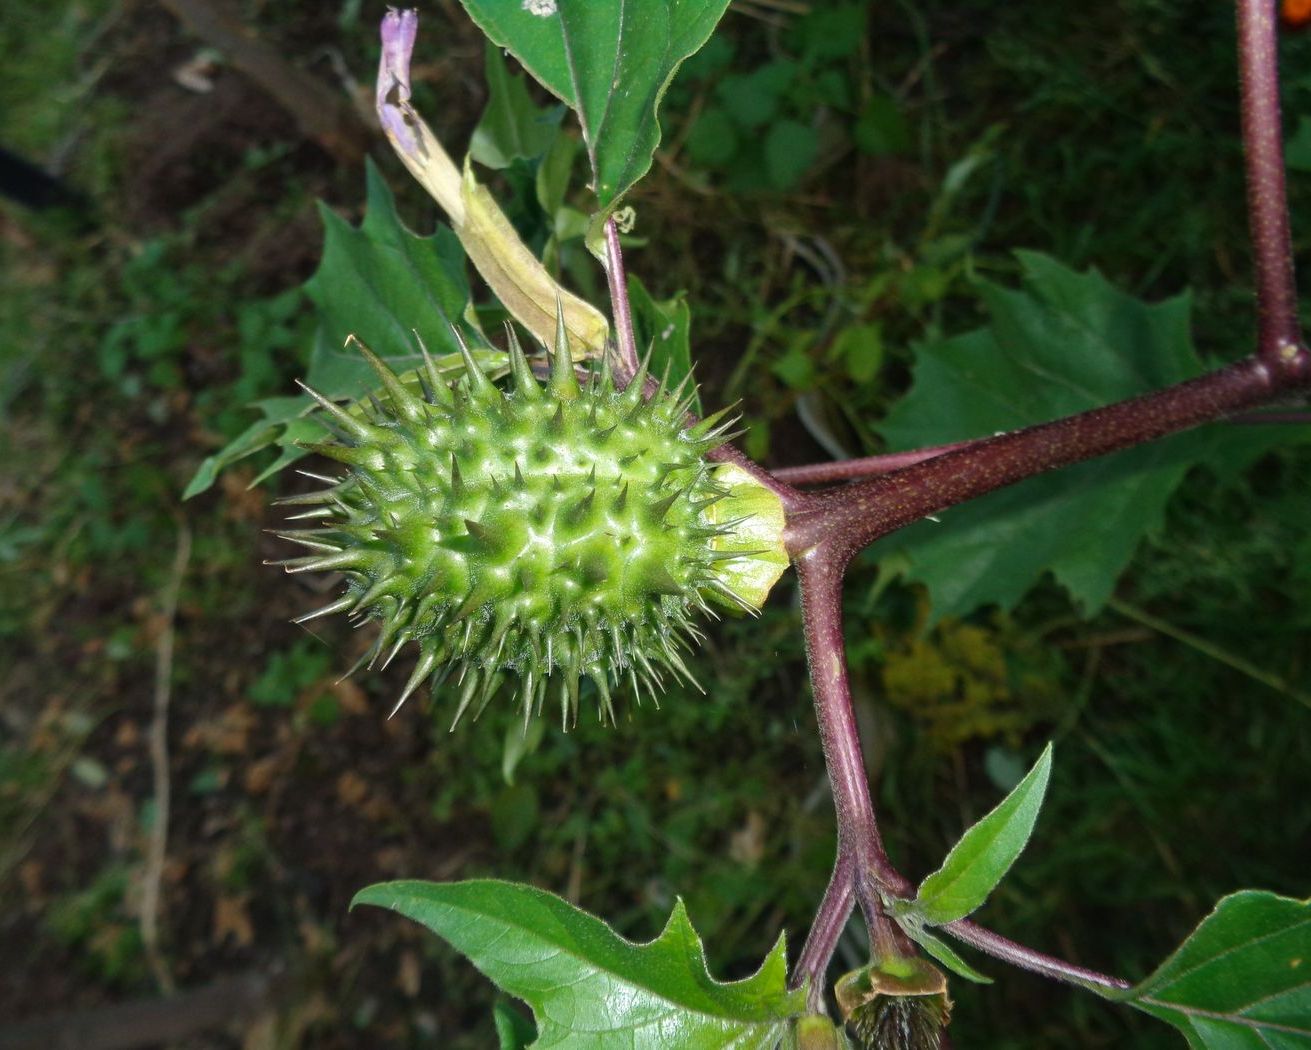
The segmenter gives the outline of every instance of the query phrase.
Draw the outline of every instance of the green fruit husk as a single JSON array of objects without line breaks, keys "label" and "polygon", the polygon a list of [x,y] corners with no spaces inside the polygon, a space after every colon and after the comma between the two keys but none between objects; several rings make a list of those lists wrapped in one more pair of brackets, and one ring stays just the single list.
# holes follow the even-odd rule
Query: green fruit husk
[{"label": "green fruit husk", "polygon": [[358,348],[378,374],[382,389],[347,410],[313,391],[337,439],[307,447],[350,468],[323,490],[283,501],[306,506],[311,527],[279,534],[308,548],[310,554],[281,563],[290,572],[339,570],[347,580],[343,596],[297,621],[338,612],[382,625],[366,661],[388,663],[411,643],[419,656],[395,709],[427,681],[433,691],[452,679],[458,696],[453,724],[470,709],[476,717],[503,685],[517,694],[525,719],[542,709],[551,689],[566,727],[577,719],[581,680],[595,683],[601,719],[614,721],[613,693],[623,682],[655,696],[668,676],[694,683],[683,656],[701,636],[693,620],[716,604],[753,612],[786,565],[778,497],[744,471],[708,463],[704,455],[727,439],[723,412],[688,427],[683,387],[644,398],[645,369],[621,392],[604,366],[579,384],[563,332],[559,334],[549,381],[543,389],[511,332],[512,389],[502,390],[489,380],[461,339],[466,374],[449,386],[426,355],[416,383],[405,383],[364,346]]}]

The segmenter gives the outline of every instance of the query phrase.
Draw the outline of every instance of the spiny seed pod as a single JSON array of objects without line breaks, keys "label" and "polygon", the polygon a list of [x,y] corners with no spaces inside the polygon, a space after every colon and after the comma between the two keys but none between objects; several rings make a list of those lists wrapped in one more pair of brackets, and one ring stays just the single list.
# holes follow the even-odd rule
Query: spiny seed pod
[{"label": "spiny seed pod", "polygon": [[726,439],[722,412],[687,427],[684,387],[644,398],[645,369],[621,392],[606,365],[580,386],[561,325],[549,381],[543,389],[511,332],[509,352],[513,389],[502,391],[484,373],[457,332],[466,371],[453,386],[444,381],[426,351],[416,382],[406,383],[361,344],[360,351],[377,373],[382,390],[348,410],[313,392],[338,440],[305,446],[350,468],[323,490],[283,501],[312,507],[296,517],[314,519],[314,527],[280,534],[313,552],[281,563],[290,572],[337,570],[347,581],[343,596],[296,622],[341,611],[382,625],[368,660],[390,662],[408,642],[417,645],[418,659],[395,709],[427,680],[434,691],[452,675],[459,688],[455,722],[470,708],[476,717],[503,683],[516,688],[525,718],[542,707],[551,682],[566,726],[577,717],[581,678],[595,682],[602,718],[613,719],[612,693],[621,682],[656,693],[665,673],[692,682],[681,652],[702,636],[692,621],[712,601],[753,612],[787,563],[781,544],[782,510],[775,495],[739,468],[715,467],[704,455]]}]

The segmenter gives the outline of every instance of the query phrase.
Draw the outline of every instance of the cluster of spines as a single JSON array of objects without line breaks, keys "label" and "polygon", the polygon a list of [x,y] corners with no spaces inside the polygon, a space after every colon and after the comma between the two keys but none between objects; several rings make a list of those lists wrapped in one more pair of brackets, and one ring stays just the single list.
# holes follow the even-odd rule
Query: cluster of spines
[{"label": "cluster of spines", "polygon": [[[296,622],[345,611],[359,624],[379,620],[382,630],[361,662],[389,664],[408,642],[418,643],[419,657],[393,712],[427,679],[434,691],[455,674],[459,694],[455,722],[471,707],[476,718],[506,678],[517,677],[524,718],[543,707],[548,679],[559,677],[562,722],[576,718],[582,676],[595,682],[602,719],[614,719],[612,688],[624,680],[654,696],[663,686],[662,670],[695,685],[681,654],[702,637],[691,619],[697,611],[715,615],[706,598],[755,612],[719,575],[724,566],[755,551],[716,549],[740,521],[711,522],[706,511],[729,493],[712,479],[704,454],[728,439],[727,409],[685,428],[692,399],[687,378],[672,392],[662,380],[651,393],[646,363],[623,391],[616,391],[608,359],[580,387],[561,323],[545,391],[510,329],[508,354],[513,390],[503,393],[484,372],[456,329],[465,372],[456,384],[447,384],[423,345],[416,393],[363,345],[357,345],[382,386],[350,412],[308,387],[336,440],[305,446],[350,468],[343,478],[311,475],[329,487],[282,501],[311,507],[295,517],[318,525],[278,534],[309,549],[310,555],[281,562],[289,572],[340,570],[348,579],[346,594]],[[544,486],[517,454],[504,471],[462,468],[456,450],[437,446],[462,443],[470,456],[497,457],[477,444],[479,428],[496,433],[526,423],[539,439],[530,450],[548,467]],[[598,527],[571,545],[584,548],[576,558],[556,552],[545,558],[505,549],[505,535],[548,519],[568,529],[626,518],[633,535]],[[590,447],[594,459],[586,476],[560,470],[565,438]],[[607,459],[606,444],[634,435],[652,441]],[[635,564],[639,582],[628,595],[609,577]],[[654,464],[652,448],[662,443],[675,454]],[[598,462],[613,470],[614,477],[597,477]],[[473,566],[463,577],[450,566]]]}]

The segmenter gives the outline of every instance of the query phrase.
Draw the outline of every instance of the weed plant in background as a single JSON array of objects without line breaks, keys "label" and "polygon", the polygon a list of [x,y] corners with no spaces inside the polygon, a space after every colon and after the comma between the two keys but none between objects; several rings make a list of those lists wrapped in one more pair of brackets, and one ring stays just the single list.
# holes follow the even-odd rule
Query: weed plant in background
[{"label": "weed plant in background", "polygon": [[[307,400],[289,400],[202,469],[191,489],[200,492],[227,461],[274,442],[283,449],[270,471],[316,451],[346,466],[319,491],[289,498],[307,527],[287,534],[309,552],[285,563],[289,571],[344,571],[347,591],[305,618],[344,612],[380,627],[362,662],[387,664],[409,648],[419,655],[396,706],[428,681],[434,702],[479,714],[503,692],[517,694],[523,725],[506,739],[508,771],[541,741],[530,722],[553,699],[566,729],[578,719],[582,691],[593,696],[602,721],[614,721],[616,693],[657,697],[667,677],[690,679],[684,657],[712,600],[754,612],[788,560],[797,571],[810,679],[838,825],[836,865],[800,953],[789,965],[782,935],[754,975],[718,983],[681,900],[656,940],[636,945],[564,899],[527,885],[495,881],[379,883],[355,898],[415,918],[454,945],[501,988],[532,1007],[533,1023],[505,1007],[496,1016],[502,1046],[927,1047],[942,1045],[953,1007],[947,981],[990,982],[953,942],[1173,1023],[1194,1046],[1302,1045],[1311,1039],[1311,903],[1256,889],[1228,894],[1153,974],[1134,984],[1012,941],[970,919],[994,893],[1032,836],[1054,764],[1050,743],[1029,770],[997,751],[994,776],[1012,788],[917,885],[894,866],[883,843],[858,735],[843,625],[843,576],[864,556],[923,584],[937,622],[994,603],[1009,608],[1049,572],[1087,612],[1112,604],[1115,581],[1194,463],[1232,474],[1288,438],[1276,427],[1218,431],[1197,425],[1300,396],[1311,386],[1311,358],[1297,325],[1279,121],[1273,5],[1250,0],[1238,3],[1244,130],[1260,321],[1255,355],[1207,372],[1190,344],[1187,299],[1146,306],[1093,272],[1075,273],[1045,254],[1018,252],[1021,287],[984,286],[987,325],[919,352],[912,387],[879,428],[901,452],[768,472],[728,444],[723,410],[697,421],[686,305],[657,303],[624,268],[622,236],[634,219],[624,197],[649,168],[661,135],[657,107],[679,65],[704,47],[725,6],[465,2],[478,26],[578,117],[595,210],[559,217],[534,253],[468,165],[457,169],[411,103],[410,64],[418,25],[414,11],[385,17],[376,110],[393,148],[450,219],[450,229],[422,242],[395,224],[387,195],[371,174],[370,213],[358,231],[334,225],[313,290],[328,318],[380,354],[320,341]],[[808,22],[798,61],[780,57],[747,76],[723,75],[687,137],[688,156],[742,188],[792,186],[819,153],[815,129],[779,114],[821,100],[855,116],[849,133],[866,153],[904,151],[909,132],[888,99],[872,94],[858,107],[820,67],[835,39],[861,37],[862,12],[848,5]],[[932,657],[923,638],[882,661],[885,686],[918,713],[938,697],[960,697],[925,723],[947,748],[972,735],[1028,728],[988,709],[1006,676],[985,632],[960,624],[939,632]],[[497,90],[470,157],[500,170],[537,158],[536,204],[560,216],[571,156],[551,170],[560,112],[538,110],[520,82],[495,73]],[[546,265],[571,230],[604,266],[611,317],[562,289]],[[466,256],[509,315],[549,350],[530,362],[510,327],[504,351],[485,335],[460,263]],[[849,915],[860,912],[869,958],[830,986],[827,974]],[[853,329],[834,345],[843,358],[877,358],[877,331]],[[699,77],[722,74],[722,46],[699,59]],[[508,370],[514,385],[500,392],[492,380]],[[964,503],[943,528],[933,516]]]}]

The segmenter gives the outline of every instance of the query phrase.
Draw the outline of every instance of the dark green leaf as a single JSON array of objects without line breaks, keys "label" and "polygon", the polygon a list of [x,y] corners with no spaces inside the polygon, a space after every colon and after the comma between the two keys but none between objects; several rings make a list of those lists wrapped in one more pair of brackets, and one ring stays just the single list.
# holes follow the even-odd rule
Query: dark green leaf
[{"label": "dark green leaf", "polygon": [[919,888],[912,910],[927,924],[940,925],[965,917],[978,908],[1006,874],[1029,840],[1045,795],[1051,767],[1052,747],[1049,743],[1033,768],[1006,798],[987,815],[967,830],[945,859],[940,869],[926,878]]},{"label": "dark green leaf", "polygon": [[[640,354],[651,350],[651,373],[657,376],[664,376],[667,368],[670,388],[676,387],[692,370],[690,351],[690,310],[683,292],[663,302],[655,301],[637,276],[630,274],[628,278],[629,295],[634,317],[635,335]],[[693,413],[700,415],[699,395],[694,399],[691,409]]]},{"label": "dark green leaf", "polygon": [[736,126],[722,107],[708,105],[698,116],[685,141],[687,152],[692,161],[701,166],[719,168],[727,164],[735,155],[738,145]]},{"label": "dark green leaf", "polygon": [[910,147],[910,131],[899,108],[893,99],[885,95],[874,95],[865,103],[853,127],[853,139],[859,151],[876,156],[900,154]]},{"label": "dark green leaf", "polygon": [[[990,327],[918,349],[913,388],[893,409],[881,430],[895,450],[980,437],[1092,408],[1188,379],[1202,370],[1189,338],[1189,302],[1186,295],[1152,306],[1116,290],[1096,271],[1080,274],[1041,254],[1018,252],[1027,279],[1021,292],[985,285],[983,296],[991,317]],[[1214,426],[1176,436],[1022,482],[943,513],[940,523],[920,522],[873,547],[876,557],[901,552],[907,576],[928,586],[935,618],[964,615],[986,603],[1012,606],[1049,570],[1089,615],[1103,606],[1143,536],[1161,526],[1167,501],[1189,468],[1201,462],[1226,473],[1240,468],[1262,452],[1294,438],[1290,428]]]},{"label": "dark green leaf", "polygon": [[1311,117],[1301,116],[1295,131],[1288,139],[1285,146],[1285,158],[1288,169],[1301,172],[1311,171]]},{"label": "dark green leaf", "polygon": [[[324,206],[321,210],[325,226],[325,247],[320,267],[303,287],[317,308],[319,323],[305,381],[317,390],[335,399],[358,399],[375,387],[377,378],[355,349],[345,345],[348,336],[354,335],[400,371],[413,368],[419,361],[416,331],[446,371],[455,370],[461,358],[449,325],[462,319],[470,298],[463,252],[454,234],[444,226],[430,237],[418,237],[403,226],[396,212],[394,198],[371,161],[367,167],[367,214],[360,228],[354,228]],[[209,489],[220,472],[234,462],[270,446],[277,446],[280,455],[255,478],[257,484],[306,455],[296,444],[321,440],[325,430],[314,420],[312,399],[305,396],[267,399],[253,405],[264,416],[201,466],[184,491],[185,499]],[[482,356],[483,363],[498,367],[504,355]]]},{"label": "dark green leaf", "polygon": [[381,357],[400,359],[395,367],[414,367],[420,359],[415,332],[434,355],[459,352],[450,325],[461,320],[470,298],[463,252],[454,233],[442,225],[432,236],[416,236],[402,224],[396,212],[394,197],[372,162],[368,166],[367,214],[361,226],[355,229],[326,207],[321,208],[325,229],[324,257],[305,289],[318,308],[322,324],[306,382],[331,398],[356,398],[371,390],[377,380],[357,351],[343,344],[352,334]]},{"label": "dark green leaf", "polygon": [[594,174],[596,193],[603,210],[610,210],[627,190],[648,171],[661,135],[656,110],[679,64],[702,47],[727,7],[728,0],[464,0],[466,9],[494,43],[511,51],[532,75],[578,113]]},{"label": "dark green leaf", "polygon": [[518,1009],[506,1002],[502,1001],[493,1005],[493,1020],[498,1036],[499,1050],[526,1050],[535,1040],[537,1035],[535,1027],[530,1019],[526,1018]]},{"label": "dark green leaf", "polygon": [[624,1047],[628,1050],[661,1050],[675,1046],[683,1050],[772,1050],[783,1036],[788,1019],[804,1010],[804,991],[787,991],[785,950],[782,937],[756,974],[739,982],[719,983],[706,970],[703,949],[680,900],[664,930],[655,941],[638,946],[619,937],[609,926],[556,896],[532,887],[489,879],[457,883],[392,882],[367,887],[352,902],[383,906],[419,921],[452,944],[503,990],[529,1003],[537,1021],[540,1047]]},{"label": "dark green leaf", "polygon": [[725,109],[738,125],[748,130],[762,127],[773,119],[778,111],[781,99],[793,81],[797,68],[796,63],[788,59],[776,59],[748,73],[725,76],[717,88],[717,95]]},{"label": "dark green leaf", "polygon": [[765,154],[769,180],[773,188],[780,190],[790,189],[797,183],[814,162],[818,149],[818,134],[812,127],[793,120],[782,120],[771,124],[765,140]]},{"label": "dark green leaf", "polygon": [[1292,1050],[1311,1046],[1311,901],[1300,901],[1266,892],[1246,890],[1225,897],[1173,955],[1150,977],[1129,991],[1113,996],[1176,1026],[1195,1050]]},{"label": "dark green leaf", "polygon": [[547,152],[557,134],[563,110],[560,106],[542,108],[535,105],[528,91],[523,77],[510,73],[500,50],[489,43],[486,48],[485,64],[489,101],[471,139],[469,153],[480,164],[498,170],[506,168],[516,159],[534,160]]}]

